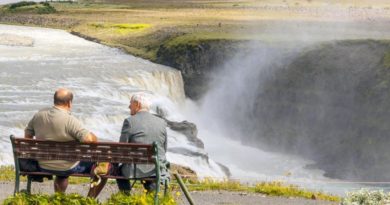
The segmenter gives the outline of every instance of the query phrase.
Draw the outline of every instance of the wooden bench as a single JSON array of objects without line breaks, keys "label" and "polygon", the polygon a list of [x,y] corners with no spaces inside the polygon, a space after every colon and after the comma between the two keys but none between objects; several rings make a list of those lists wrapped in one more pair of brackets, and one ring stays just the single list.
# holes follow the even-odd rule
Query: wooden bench
[{"label": "wooden bench", "polygon": [[[27,192],[30,193],[32,180],[30,176],[36,175],[47,176],[54,175],[46,172],[35,172],[21,171],[20,166],[19,159],[52,160],[83,161],[88,162],[107,162],[114,163],[137,164],[154,164],[157,168],[162,166],[158,157],[157,143],[149,144],[122,143],[108,142],[89,143],[71,142],[59,142],[20,138],[16,138],[11,134],[10,138],[12,145],[15,163],[15,193],[19,192],[20,179],[20,175],[27,176]],[[134,184],[138,180],[155,180],[157,186],[154,200],[155,204],[158,204],[158,194],[160,190],[160,184],[162,180],[165,186],[164,194],[167,194],[168,182],[167,178],[163,181],[160,174],[160,169],[156,169],[155,177],[151,178],[130,178],[130,180],[134,180]],[[122,176],[106,175],[101,178],[124,179],[129,179]],[[91,174],[72,174],[68,176],[83,177],[91,177]],[[137,173],[135,169],[133,173]]]}]

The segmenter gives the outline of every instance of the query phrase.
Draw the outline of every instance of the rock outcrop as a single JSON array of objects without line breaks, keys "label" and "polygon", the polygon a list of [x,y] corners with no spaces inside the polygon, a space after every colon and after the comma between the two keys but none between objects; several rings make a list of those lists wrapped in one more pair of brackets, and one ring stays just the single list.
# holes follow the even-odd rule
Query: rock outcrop
[{"label": "rock outcrop", "polygon": [[[204,144],[202,140],[197,137],[198,132],[197,128],[195,124],[187,121],[177,122],[168,120],[163,117],[159,115],[155,115],[166,120],[169,128],[184,135],[187,139],[187,141],[197,148],[196,150],[188,149],[184,147],[178,147],[168,148],[169,152],[178,154],[191,157],[197,157],[209,163],[209,158],[208,154],[204,150]],[[185,173],[192,179],[196,178],[196,172],[192,170],[188,167],[184,167],[180,165],[175,165],[174,170]],[[231,175],[229,168],[222,164],[217,163],[220,168],[225,175],[225,176],[230,177]]]}]

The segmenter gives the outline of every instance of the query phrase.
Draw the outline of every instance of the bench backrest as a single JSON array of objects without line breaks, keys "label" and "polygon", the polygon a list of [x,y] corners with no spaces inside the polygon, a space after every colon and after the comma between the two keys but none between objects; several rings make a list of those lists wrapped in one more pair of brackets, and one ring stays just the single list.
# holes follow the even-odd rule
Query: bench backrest
[{"label": "bench backrest", "polygon": [[147,144],[121,143],[109,142],[87,143],[82,143],[74,141],[72,142],[59,142],[39,140],[34,139],[18,138],[11,136],[11,141],[15,157],[40,160],[59,160],[76,161],[99,162],[124,163],[149,164],[154,164],[156,159],[157,149],[156,144]]}]

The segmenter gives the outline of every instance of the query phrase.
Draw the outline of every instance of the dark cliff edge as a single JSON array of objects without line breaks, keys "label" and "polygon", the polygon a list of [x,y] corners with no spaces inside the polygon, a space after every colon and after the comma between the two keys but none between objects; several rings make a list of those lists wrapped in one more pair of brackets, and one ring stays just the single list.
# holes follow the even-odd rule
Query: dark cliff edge
[{"label": "dark cliff edge", "polygon": [[[248,135],[243,141],[249,145],[276,151],[301,155],[316,162],[311,167],[319,168],[325,171],[327,176],[340,179],[381,181],[390,179],[387,174],[390,170],[390,103],[390,41],[370,40],[343,40],[315,44],[304,50],[299,54],[287,65],[278,69],[257,88],[257,100],[250,112],[256,117],[251,126],[253,135]],[[191,99],[199,99],[208,89],[208,83],[214,73],[227,61],[233,57],[237,51],[241,51],[247,42],[230,40],[199,40],[198,42],[165,44],[160,46],[157,57],[158,62],[181,70],[185,81],[185,92]]]},{"label": "dark cliff edge", "polygon": [[238,40],[210,39],[176,42],[174,38],[173,40],[166,42],[158,48],[156,62],[165,65],[175,68],[181,71],[184,80],[186,97],[196,100],[202,97],[203,94],[207,92],[211,77],[227,60],[233,58],[239,50],[242,50],[247,41]]}]

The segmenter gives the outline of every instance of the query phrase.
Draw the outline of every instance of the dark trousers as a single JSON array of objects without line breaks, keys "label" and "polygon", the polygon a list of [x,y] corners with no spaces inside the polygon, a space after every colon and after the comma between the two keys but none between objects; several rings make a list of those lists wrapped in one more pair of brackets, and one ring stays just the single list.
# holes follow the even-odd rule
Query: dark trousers
[{"label": "dark trousers", "polygon": [[[130,182],[130,180],[124,179],[116,179],[119,190],[126,193],[130,193],[130,192],[132,188]],[[148,191],[149,192],[155,191],[156,189],[156,185],[155,181],[147,180],[143,180],[140,182],[142,182],[144,189]]]}]

